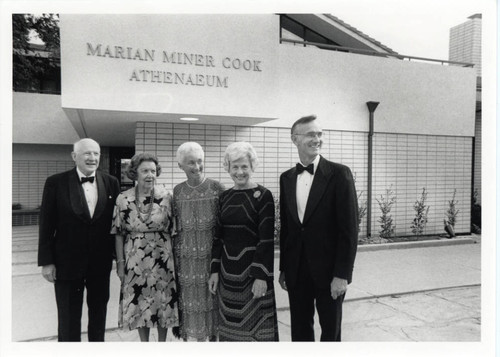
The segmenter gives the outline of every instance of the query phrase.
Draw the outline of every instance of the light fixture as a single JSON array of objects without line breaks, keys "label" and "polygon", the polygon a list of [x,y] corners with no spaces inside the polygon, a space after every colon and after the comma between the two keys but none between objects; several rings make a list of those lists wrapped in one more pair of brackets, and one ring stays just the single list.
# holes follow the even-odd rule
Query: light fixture
[{"label": "light fixture", "polygon": [[193,117],[181,117],[180,120],[185,121],[197,121],[200,119]]}]

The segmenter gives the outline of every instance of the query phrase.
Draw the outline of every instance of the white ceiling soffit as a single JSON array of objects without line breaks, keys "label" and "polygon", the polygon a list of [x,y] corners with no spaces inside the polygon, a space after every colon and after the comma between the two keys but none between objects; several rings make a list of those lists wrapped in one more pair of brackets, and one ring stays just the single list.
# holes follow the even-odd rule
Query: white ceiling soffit
[{"label": "white ceiling soffit", "polygon": [[[152,122],[167,123],[211,125],[242,125],[246,126],[266,122],[277,118],[259,118],[247,117],[198,115],[194,113],[151,113],[129,112],[111,111],[84,109],[74,109],[64,108],[68,118],[80,137],[88,137],[92,138],[104,146],[135,146],[135,132],[136,122]],[[198,118],[198,121],[183,121],[179,119],[185,117]]]}]

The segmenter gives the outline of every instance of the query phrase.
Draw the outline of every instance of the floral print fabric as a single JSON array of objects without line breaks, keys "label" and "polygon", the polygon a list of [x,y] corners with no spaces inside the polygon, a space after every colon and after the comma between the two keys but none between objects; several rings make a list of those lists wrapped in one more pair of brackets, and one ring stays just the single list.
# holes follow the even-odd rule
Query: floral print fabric
[{"label": "floral print fabric", "polygon": [[159,326],[165,328],[178,326],[178,297],[174,273],[174,267],[171,238],[169,233],[172,223],[172,197],[171,193],[161,186],[155,186],[155,191],[151,215],[140,213],[135,204],[135,189],[133,188],[122,193],[117,197],[111,234],[121,234],[124,238],[125,266],[125,275],[122,285],[119,308],[119,326],[130,330],[143,327],[155,327]]}]

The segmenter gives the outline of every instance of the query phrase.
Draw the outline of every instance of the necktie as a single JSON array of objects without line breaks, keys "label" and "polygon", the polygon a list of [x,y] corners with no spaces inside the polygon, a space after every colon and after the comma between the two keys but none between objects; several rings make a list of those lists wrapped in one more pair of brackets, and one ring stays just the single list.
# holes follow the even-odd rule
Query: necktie
[{"label": "necktie", "polygon": [[95,178],[96,177],[93,176],[89,177],[83,177],[81,178],[81,182],[82,184],[86,182],[88,182],[93,183]]},{"label": "necktie", "polygon": [[299,173],[300,175],[303,171],[307,171],[308,172],[312,175],[314,174],[314,164],[312,163],[305,167],[302,164],[298,163],[297,163],[296,167],[298,175]]}]

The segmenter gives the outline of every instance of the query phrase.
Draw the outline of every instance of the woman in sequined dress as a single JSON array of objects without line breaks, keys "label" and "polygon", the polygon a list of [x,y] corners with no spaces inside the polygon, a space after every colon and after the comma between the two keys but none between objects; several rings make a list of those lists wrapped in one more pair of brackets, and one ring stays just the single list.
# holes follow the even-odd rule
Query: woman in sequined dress
[{"label": "woman in sequined dress", "polygon": [[186,341],[215,341],[217,334],[217,318],[218,314],[216,300],[208,290],[212,244],[218,208],[219,195],[224,191],[223,187],[219,182],[205,177],[204,166],[204,151],[198,143],[192,142],[186,142],[177,149],[177,159],[179,167],[186,175],[187,180],[174,187],[174,214],[176,221],[176,235],[173,240],[176,268],[180,297],[179,301],[180,317],[180,334],[182,339]]}]

